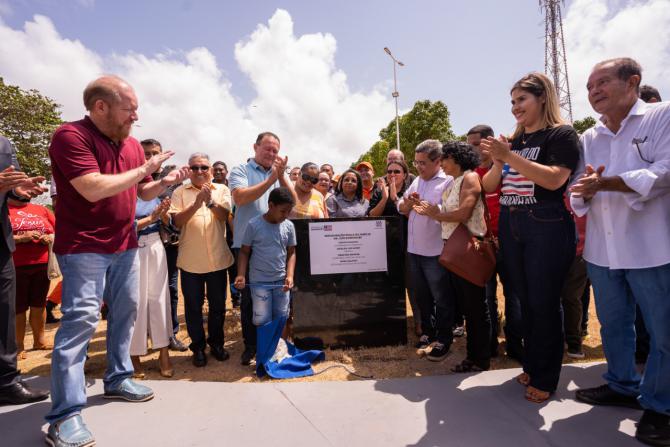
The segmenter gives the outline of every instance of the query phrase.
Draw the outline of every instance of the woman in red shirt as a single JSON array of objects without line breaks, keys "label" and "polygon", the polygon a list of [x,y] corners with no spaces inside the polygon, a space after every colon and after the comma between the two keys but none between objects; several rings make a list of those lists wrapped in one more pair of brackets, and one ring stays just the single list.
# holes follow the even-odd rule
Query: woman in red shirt
[{"label": "woman in red shirt", "polygon": [[16,270],[16,328],[17,350],[19,358],[25,359],[24,342],[27,312],[30,308],[29,322],[33,332],[33,349],[42,350],[53,348],[47,344],[45,339],[46,299],[50,283],[47,273],[47,269],[49,254],[49,243],[53,241],[55,221],[53,213],[44,206],[30,203],[26,201],[8,198],[9,216],[16,246],[13,258]]}]

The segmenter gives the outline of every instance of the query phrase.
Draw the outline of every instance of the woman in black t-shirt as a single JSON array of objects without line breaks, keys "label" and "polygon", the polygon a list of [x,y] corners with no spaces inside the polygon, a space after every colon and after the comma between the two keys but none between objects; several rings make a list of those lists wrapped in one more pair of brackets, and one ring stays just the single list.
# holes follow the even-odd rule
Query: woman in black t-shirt
[{"label": "woman in black t-shirt", "polygon": [[560,295],[567,272],[575,254],[575,226],[564,204],[563,197],[570,177],[579,160],[579,141],[575,130],[562,120],[556,90],[550,79],[541,73],[531,73],[515,83],[511,90],[512,113],[517,121],[515,133],[508,139],[502,136],[497,139],[490,137],[481,142],[480,149],[490,152],[495,164],[483,179],[486,192],[493,192],[501,183],[499,235],[506,278],[509,286],[510,302],[519,299],[523,330],[523,373],[516,379],[526,387],[525,398],[538,403],[547,400],[557,387],[563,356],[563,333],[561,299]]}]

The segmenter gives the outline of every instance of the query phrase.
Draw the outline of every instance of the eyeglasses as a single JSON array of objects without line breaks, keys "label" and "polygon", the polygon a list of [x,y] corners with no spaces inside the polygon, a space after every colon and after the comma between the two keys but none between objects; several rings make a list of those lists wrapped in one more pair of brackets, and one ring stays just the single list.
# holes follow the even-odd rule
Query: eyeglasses
[{"label": "eyeglasses", "polygon": [[414,160],[413,163],[414,166],[416,167],[421,166],[421,167],[425,166],[427,162],[425,161]]},{"label": "eyeglasses", "polygon": [[401,170],[393,170],[389,169],[388,171],[387,169],[387,174],[400,174],[404,172]]},{"label": "eyeglasses", "polygon": [[193,171],[198,171],[205,172],[209,170],[210,168],[209,166],[203,165],[194,165],[189,168]]},{"label": "eyeglasses", "polygon": [[314,177],[308,174],[304,173],[302,173],[301,176],[302,180],[303,180],[310,183],[314,185],[318,183],[319,180],[318,177]]},{"label": "eyeglasses", "polygon": [[644,162],[649,163],[653,163],[653,161],[648,160],[643,156],[639,145],[645,143],[648,139],[647,135],[643,138],[633,138],[632,143],[636,146],[639,156]]}]

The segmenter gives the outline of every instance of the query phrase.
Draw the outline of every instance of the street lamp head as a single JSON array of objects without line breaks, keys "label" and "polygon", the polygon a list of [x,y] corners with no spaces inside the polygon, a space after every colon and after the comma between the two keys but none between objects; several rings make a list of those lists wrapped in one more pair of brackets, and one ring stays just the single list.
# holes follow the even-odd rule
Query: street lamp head
[{"label": "street lamp head", "polygon": [[392,56],[391,52],[388,47],[384,47],[384,51],[389,55]]},{"label": "street lamp head", "polygon": [[405,66],[405,64],[399,61],[397,61],[398,65],[401,66]]}]

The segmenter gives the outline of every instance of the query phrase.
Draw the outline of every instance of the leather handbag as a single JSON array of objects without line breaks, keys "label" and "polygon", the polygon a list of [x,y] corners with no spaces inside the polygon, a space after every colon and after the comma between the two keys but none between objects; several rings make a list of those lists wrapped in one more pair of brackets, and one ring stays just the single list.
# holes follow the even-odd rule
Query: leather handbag
[{"label": "leather handbag", "polygon": [[484,287],[495,271],[497,242],[490,229],[490,215],[485,196],[483,186],[480,178],[481,192],[481,197],[484,207],[484,214],[487,230],[483,238],[471,234],[466,225],[460,223],[451,235],[445,242],[438,262],[444,267],[462,278],[480,287]]}]

